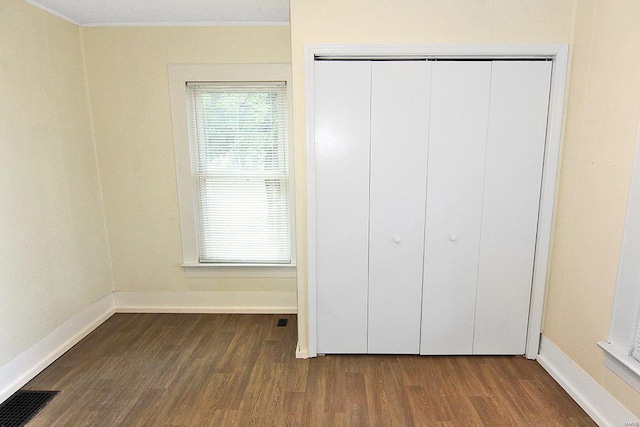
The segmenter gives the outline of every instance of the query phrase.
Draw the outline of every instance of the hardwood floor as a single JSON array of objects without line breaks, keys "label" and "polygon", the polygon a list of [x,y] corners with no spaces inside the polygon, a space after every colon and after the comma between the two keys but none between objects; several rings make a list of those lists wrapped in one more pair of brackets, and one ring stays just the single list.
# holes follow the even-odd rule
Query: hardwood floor
[{"label": "hardwood floor", "polygon": [[[296,318],[291,315],[150,314],[116,314],[26,385],[24,389],[61,390],[51,403],[30,422],[29,426],[383,426],[596,426],[588,417],[537,363],[520,357],[449,357],[334,355],[305,360],[295,360]],[[287,327],[276,327],[278,318],[290,319]]]}]

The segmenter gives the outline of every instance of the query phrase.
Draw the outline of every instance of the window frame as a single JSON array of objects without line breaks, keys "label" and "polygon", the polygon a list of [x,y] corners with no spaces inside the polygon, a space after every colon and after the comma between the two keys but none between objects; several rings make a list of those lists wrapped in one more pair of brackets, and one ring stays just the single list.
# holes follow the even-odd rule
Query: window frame
[{"label": "window frame", "polygon": [[609,335],[606,341],[597,342],[599,346],[605,351],[605,366],[640,393],[640,361],[636,360],[631,354],[640,320],[640,167],[640,123],[639,123],[629,195],[621,249]]},{"label": "window frame", "polygon": [[[169,64],[168,71],[176,168],[176,173],[182,245],[182,266],[187,277],[295,277],[296,258],[295,233],[294,168],[292,138],[292,109],[291,68],[290,64],[275,63],[271,64]],[[291,262],[287,264],[203,263],[199,262],[199,251],[197,237],[197,195],[193,182],[193,173],[196,159],[192,155],[189,128],[188,108],[189,102],[186,86],[188,82],[275,82],[286,82],[288,140],[287,145],[289,159],[288,166],[289,183],[288,194],[291,257]]]}]

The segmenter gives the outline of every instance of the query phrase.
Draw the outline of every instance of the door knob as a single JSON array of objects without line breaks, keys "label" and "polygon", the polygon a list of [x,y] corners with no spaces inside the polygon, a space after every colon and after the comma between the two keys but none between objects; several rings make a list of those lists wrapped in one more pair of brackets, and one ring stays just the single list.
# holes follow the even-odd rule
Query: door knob
[{"label": "door knob", "polygon": [[451,234],[449,237],[449,238],[451,241],[455,241],[457,240],[457,236],[454,232],[454,234]]}]

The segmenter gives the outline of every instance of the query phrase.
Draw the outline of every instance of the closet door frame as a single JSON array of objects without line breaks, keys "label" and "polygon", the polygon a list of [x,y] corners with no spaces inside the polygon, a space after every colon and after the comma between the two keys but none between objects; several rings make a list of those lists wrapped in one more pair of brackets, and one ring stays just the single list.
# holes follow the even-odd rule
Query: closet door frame
[{"label": "closet door frame", "polygon": [[[544,59],[553,61],[541,190],[530,308],[525,355],[529,359],[536,359],[539,351],[549,261],[551,237],[553,232],[554,209],[558,176],[560,146],[563,124],[564,102],[568,61],[568,44],[527,44],[405,45],[311,44],[305,46],[305,103],[306,137],[307,237],[307,252],[308,270],[307,281],[298,279],[298,296],[299,315],[308,312],[308,331],[299,329],[298,357],[317,357],[316,315],[316,241],[315,158],[315,125],[315,93],[314,86],[316,61],[321,60],[376,59],[479,59],[488,60],[521,59]],[[299,347],[308,339],[308,352]]]}]

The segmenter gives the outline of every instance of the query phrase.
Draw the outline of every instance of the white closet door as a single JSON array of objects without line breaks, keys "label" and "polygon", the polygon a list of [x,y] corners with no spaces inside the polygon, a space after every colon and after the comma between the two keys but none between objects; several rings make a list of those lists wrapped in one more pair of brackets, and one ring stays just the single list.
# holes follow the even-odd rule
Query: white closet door
[{"label": "white closet door", "polygon": [[315,127],[316,193],[317,333],[317,349],[319,353],[367,353],[368,252],[370,125],[370,61],[320,61],[315,64]]},{"label": "white closet door", "polygon": [[493,65],[483,206],[474,342],[474,354],[523,354],[525,350],[539,205],[541,180],[546,133],[551,71],[551,61],[495,61]]},{"label": "white closet door", "polygon": [[369,292],[368,353],[381,353],[418,354],[420,345],[420,327],[427,162],[429,87],[431,64],[425,61],[383,61],[372,63],[370,209]]},{"label": "white closet door", "polygon": [[484,170],[491,75],[491,62],[459,61],[437,61],[433,67],[431,94],[426,229],[424,268],[424,284],[421,343],[420,354],[440,355],[445,354],[471,354],[473,349],[473,337],[478,265]]}]

